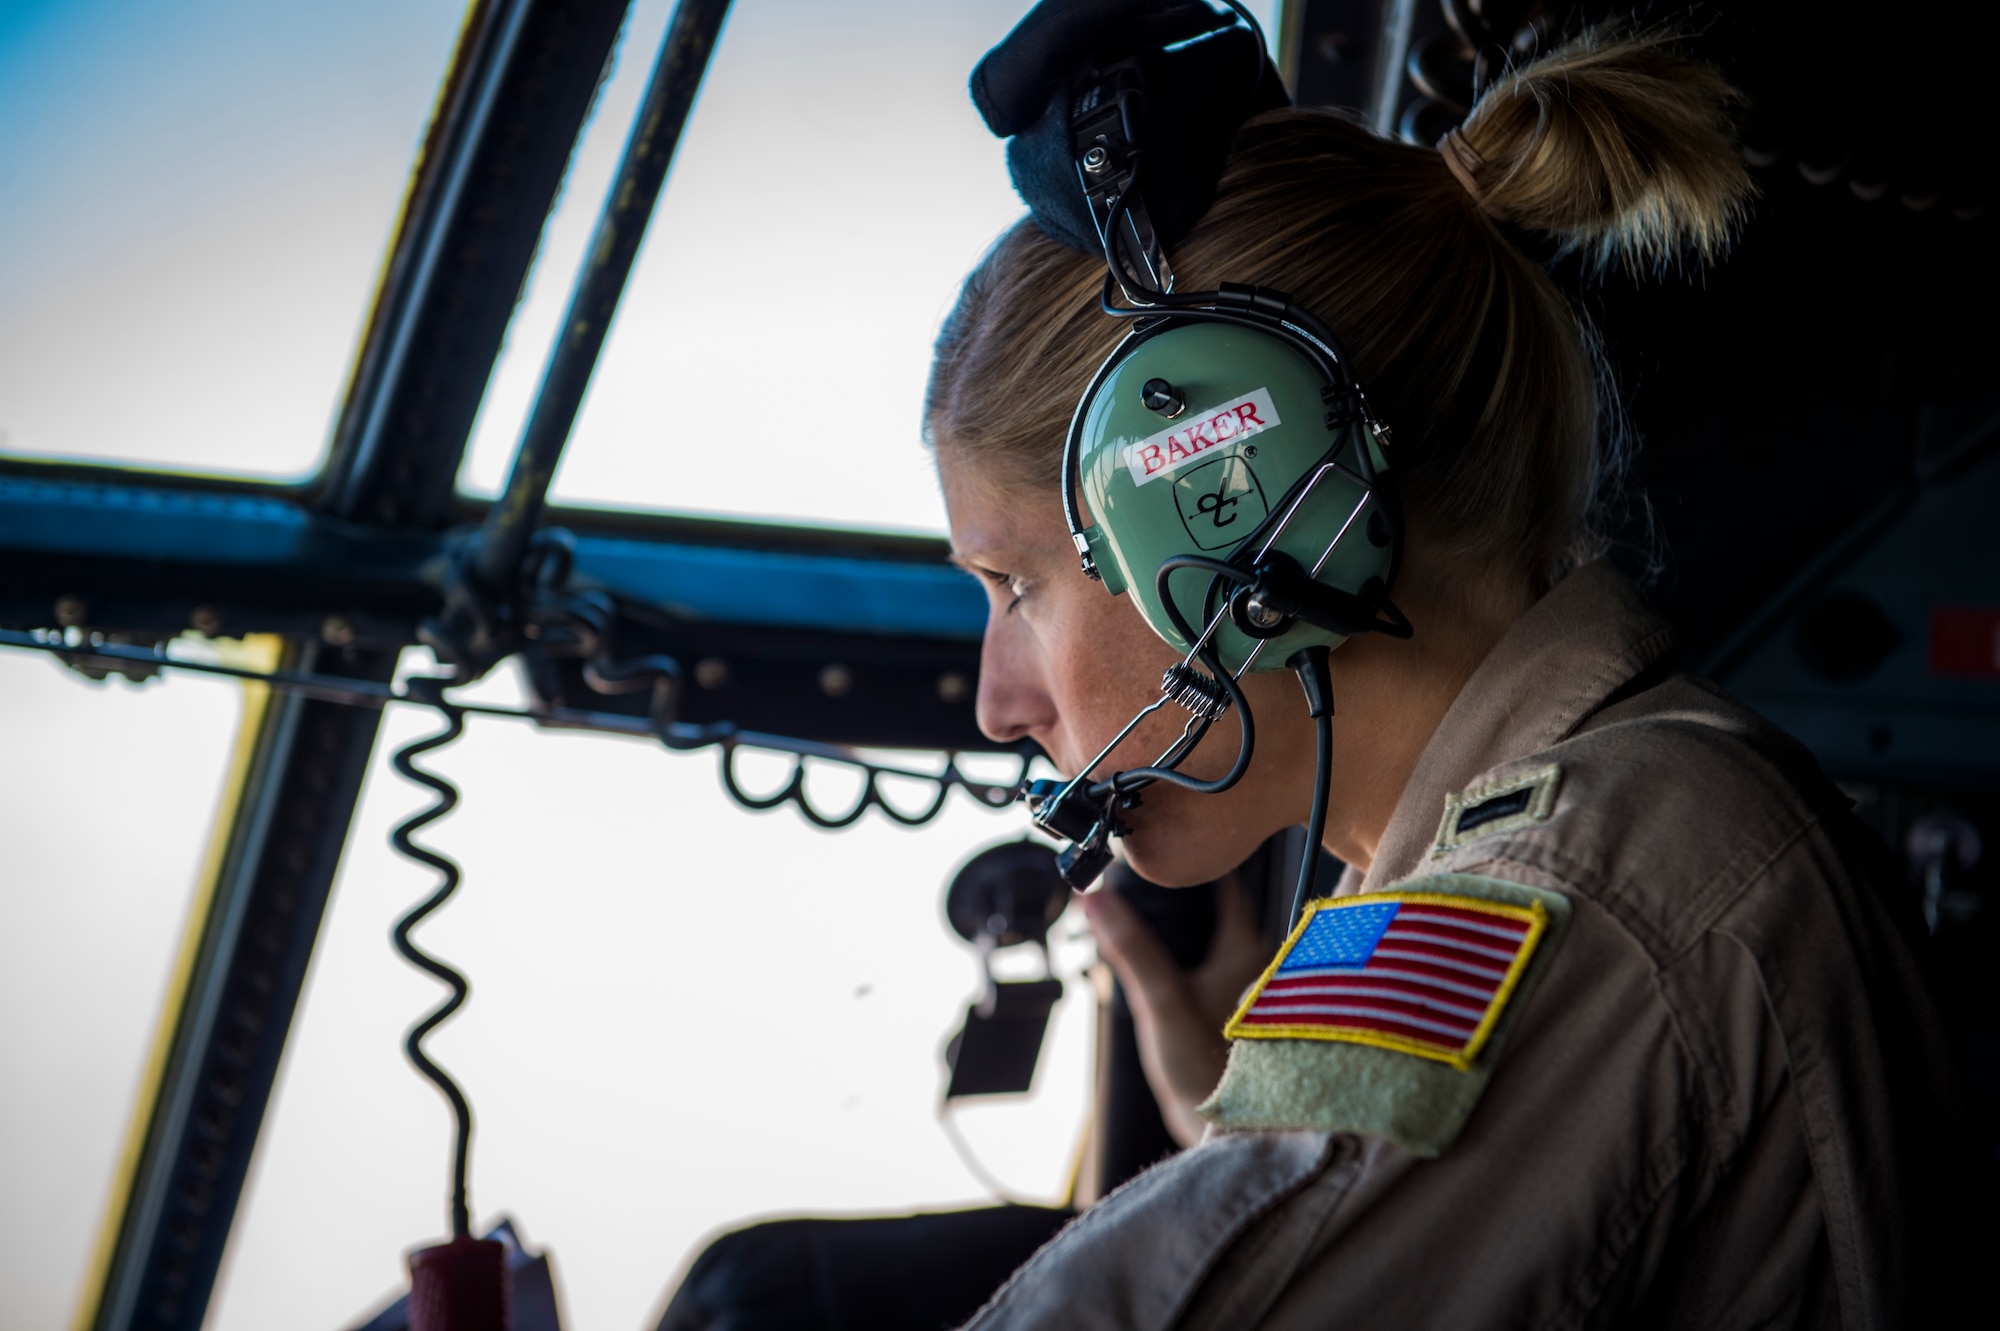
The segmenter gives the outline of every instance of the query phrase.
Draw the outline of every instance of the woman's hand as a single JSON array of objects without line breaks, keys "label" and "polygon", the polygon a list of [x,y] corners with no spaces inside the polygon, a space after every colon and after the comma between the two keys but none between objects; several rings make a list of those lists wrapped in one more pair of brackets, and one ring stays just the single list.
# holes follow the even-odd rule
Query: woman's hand
[{"label": "woman's hand", "polygon": [[1207,958],[1195,969],[1181,970],[1143,918],[1113,890],[1102,890],[1081,898],[1102,958],[1110,964],[1125,991],[1133,1013],[1142,1065],[1169,1132],[1184,1147],[1200,1141],[1205,1124],[1193,1111],[1218,1084],[1227,1058],[1227,1043],[1221,1032],[1244,991],[1270,961],[1271,952],[1258,933],[1244,889],[1234,873],[1218,884],[1216,933]]}]

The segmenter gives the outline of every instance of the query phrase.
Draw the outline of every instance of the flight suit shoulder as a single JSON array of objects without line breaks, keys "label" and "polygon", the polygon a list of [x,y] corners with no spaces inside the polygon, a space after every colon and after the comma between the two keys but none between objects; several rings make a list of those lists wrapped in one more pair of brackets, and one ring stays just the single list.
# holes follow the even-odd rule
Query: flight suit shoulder
[{"label": "flight suit shoulder", "polygon": [[1226,1077],[1201,1112],[1223,1128],[1319,1128],[1387,1139],[1420,1158],[1441,1155],[1464,1129],[1567,936],[1580,930],[1585,988],[1653,1006],[1662,1029],[1674,1027],[1653,978],[1690,949],[1731,905],[1773,871],[1827,806],[1781,735],[1696,681],[1670,681],[1611,709],[1556,745],[1488,769],[1446,796],[1436,811],[1408,811],[1434,821],[1435,832],[1408,875],[1362,894],[1315,903],[1226,1029],[1233,1041]]},{"label": "flight suit shoulder", "polygon": [[1600,905],[1661,966],[1695,944],[1741,896],[1769,878],[1815,823],[1846,808],[1844,799],[1787,737],[1696,681],[1673,680],[1545,751],[1492,768],[1446,798],[1419,873],[1472,873],[1540,885]]}]

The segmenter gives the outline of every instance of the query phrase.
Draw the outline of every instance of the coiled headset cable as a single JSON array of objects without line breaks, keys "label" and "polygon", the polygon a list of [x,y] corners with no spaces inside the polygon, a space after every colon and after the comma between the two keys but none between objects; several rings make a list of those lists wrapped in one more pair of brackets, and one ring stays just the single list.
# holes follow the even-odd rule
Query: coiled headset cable
[{"label": "coiled headset cable", "polygon": [[445,678],[419,678],[408,681],[409,690],[435,706],[446,722],[444,729],[404,745],[392,757],[393,768],[403,777],[434,792],[436,801],[408,818],[393,830],[390,841],[399,855],[438,872],[442,880],[436,890],[397,921],[392,934],[395,949],[410,963],[443,983],[451,992],[441,1004],[408,1030],[404,1044],[405,1055],[421,1075],[433,1083],[449,1103],[454,1117],[454,1143],[451,1175],[450,1216],[453,1240],[469,1237],[468,1166],[473,1123],[470,1105],[457,1082],[424,1051],[423,1039],[462,1008],[470,991],[464,974],[416,946],[410,936],[415,926],[439,908],[454,894],[463,876],[455,861],[413,841],[412,834],[448,814],[460,800],[458,788],[445,778],[415,765],[414,758],[453,743],[464,731],[464,710],[443,699],[443,688],[452,681]]}]

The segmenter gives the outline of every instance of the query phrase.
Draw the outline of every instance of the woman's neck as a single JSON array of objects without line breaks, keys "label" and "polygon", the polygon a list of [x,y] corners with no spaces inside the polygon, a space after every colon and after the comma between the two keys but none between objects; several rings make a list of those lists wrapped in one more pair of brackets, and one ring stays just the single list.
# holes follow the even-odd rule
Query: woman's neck
[{"label": "woman's neck", "polygon": [[1335,759],[1339,797],[1332,802],[1323,846],[1362,873],[1370,868],[1412,772],[1451,707],[1486,656],[1536,599],[1523,579],[1488,577],[1407,579],[1398,585],[1397,600],[1417,631],[1406,641],[1372,635],[1352,640],[1330,658],[1336,705]]}]

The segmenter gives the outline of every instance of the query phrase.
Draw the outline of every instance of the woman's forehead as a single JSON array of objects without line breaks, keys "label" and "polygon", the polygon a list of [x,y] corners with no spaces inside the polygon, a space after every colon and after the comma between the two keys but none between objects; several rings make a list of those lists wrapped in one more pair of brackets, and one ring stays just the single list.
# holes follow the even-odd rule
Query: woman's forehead
[{"label": "woman's forehead", "polygon": [[963,560],[985,563],[990,556],[1003,554],[1020,558],[1053,550],[1060,553],[1070,546],[1057,497],[1046,487],[1027,484],[987,458],[943,448],[938,450],[940,480],[945,500],[954,552]]}]

